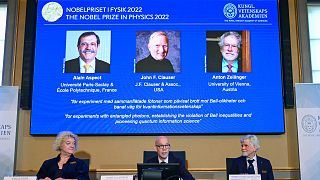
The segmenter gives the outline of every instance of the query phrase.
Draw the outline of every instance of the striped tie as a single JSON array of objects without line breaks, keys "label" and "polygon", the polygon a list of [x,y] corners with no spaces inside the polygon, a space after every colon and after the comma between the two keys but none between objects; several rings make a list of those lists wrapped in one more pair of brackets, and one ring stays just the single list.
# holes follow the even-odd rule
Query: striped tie
[{"label": "striped tie", "polygon": [[228,72],[232,72],[232,67],[234,67],[230,64],[227,65],[228,69]]}]

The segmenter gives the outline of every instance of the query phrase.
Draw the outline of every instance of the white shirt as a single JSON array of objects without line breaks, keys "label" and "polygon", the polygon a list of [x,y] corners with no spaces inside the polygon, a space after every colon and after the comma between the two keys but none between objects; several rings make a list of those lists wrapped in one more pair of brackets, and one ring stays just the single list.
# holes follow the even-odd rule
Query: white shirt
[{"label": "white shirt", "polygon": [[[96,63],[95,59],[89,63],[89,68],[87,73],[95,73],[95,63],[96,65],[95,61]],[[80,68],[80,73],[85,73],[85,64],[86,64],[79,56]]]},{"label": "white shirt", "polygon": [[167,158],[165,160],[161,160],[158,156],[158,159],[159,163],[164,162],[169,163],[168,160],[169,155],[168,157],[167,155]]},{"label": "white shirt", "polygon": [[249,163],[248,160],[255,160],[253,161],[253,165],[255,173],[256,174],[258,174],[257,158],[256,154],[252,159],[249,159],[247,156],[247,169],[249,167]]}]

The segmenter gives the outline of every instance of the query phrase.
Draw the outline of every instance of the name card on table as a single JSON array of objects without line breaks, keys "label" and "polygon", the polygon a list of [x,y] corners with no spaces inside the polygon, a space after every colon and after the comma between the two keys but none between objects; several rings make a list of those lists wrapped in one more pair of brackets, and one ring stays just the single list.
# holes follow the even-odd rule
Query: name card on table
[{"label": "name card on table", "polygon": [[132,175],[103,175],[102,177],[101,175],[101,180],[133,180],[134,178],[134,176]]},{"label": "name card on table", "polygon": [[229,180],[261,180],[261,175],[259,174],[249,174],[251,175],[247,174],[239,174],[237,175],[229,175]]},{"label": "name card on table", "polygon": [[5,180],[35,180],[38,178],[35,176],[6,176],[2,179]]}]

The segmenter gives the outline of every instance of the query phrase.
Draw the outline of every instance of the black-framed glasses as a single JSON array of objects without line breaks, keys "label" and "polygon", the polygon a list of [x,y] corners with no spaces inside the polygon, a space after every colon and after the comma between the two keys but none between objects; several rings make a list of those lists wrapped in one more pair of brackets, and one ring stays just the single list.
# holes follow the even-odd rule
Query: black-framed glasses
[{"label": "black-framed glasses", "polygon": [[161,149],[166,149],[170,148],[170,144],[167,144],[163,145],[157,145],[155,146]]}]

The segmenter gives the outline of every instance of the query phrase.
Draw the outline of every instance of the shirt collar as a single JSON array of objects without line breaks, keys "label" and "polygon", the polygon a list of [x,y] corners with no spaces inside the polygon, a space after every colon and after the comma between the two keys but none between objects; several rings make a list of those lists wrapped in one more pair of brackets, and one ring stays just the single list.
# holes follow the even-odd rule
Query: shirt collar
[{"label": "shirt collar", "polygon": [[[67,162],[72,161],[76,160],[75,159],[74,155],[72,154],[71,154]],[[60,159],[60,154],[58,154],[56,158],[58,162],[59,162],[61,158]]]},{"label": "shirt collar", "polygon": [[247,157],[245,158],[248,160],[254,160],[254,162],[257,162],[257,155],[256,155],[251,159]]},{"label": "shirt collar", "polygon": [[[235,63],[232,64],[232,68],[238,69],[238,60],[237,59],[233,61]],[[222,63],[222,67],[227,67],[228,63],[223,57]]]},{"label": "shirt collar", "polygon": [[[95,59],[88,64],[94,69],[95,68],[96,60]],[[85,63],[86,64],[79,56],[80,67],[84,67]]]},{"label": "shirt collar", "polygon": [[168,157],[164,160],[161,160],[158,156],[158,159],[159,163],[163,162],[170,163],[168,162],[169,156],[166,156]]}]

